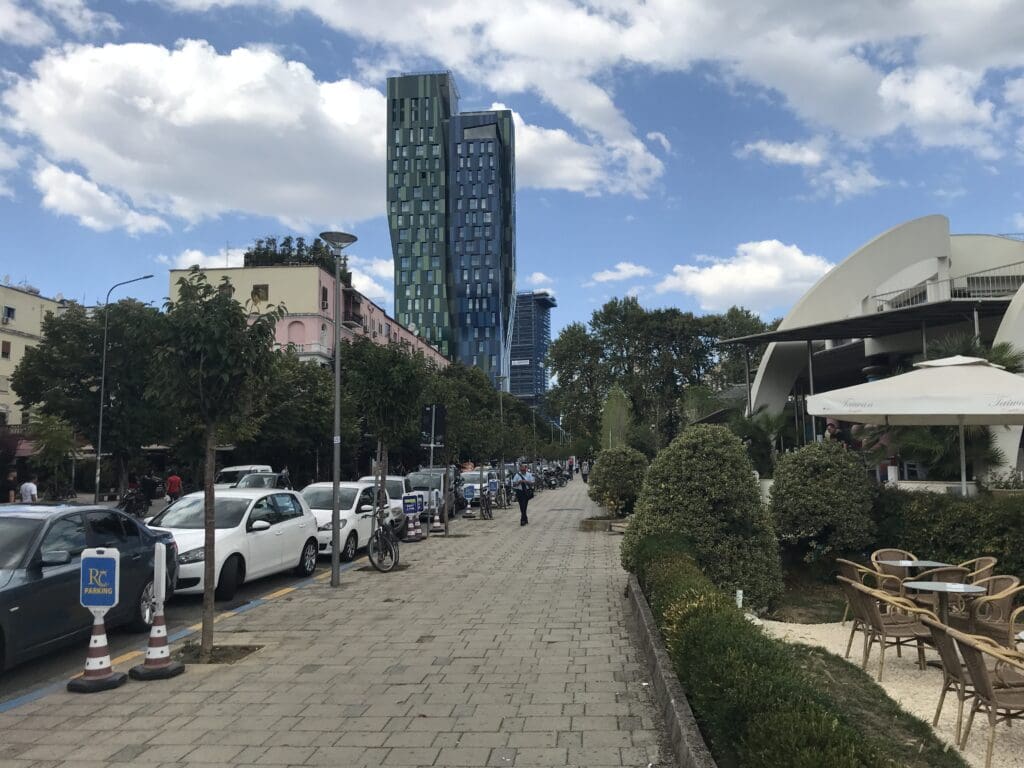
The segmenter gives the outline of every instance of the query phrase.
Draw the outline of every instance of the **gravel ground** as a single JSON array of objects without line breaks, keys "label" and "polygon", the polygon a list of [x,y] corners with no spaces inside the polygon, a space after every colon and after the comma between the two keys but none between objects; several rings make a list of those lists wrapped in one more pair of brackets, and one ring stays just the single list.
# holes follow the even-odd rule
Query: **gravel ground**
[{"label": "gravel ground", "polygon": [[[889,648],[886,654],[884,677],[881,684],[887,693],[905,709],[929,723],[933,720],[942,682],[942,671],[929,666],[923,673],[916,665],[916,650],[904,649],[903,658],[897,658],[894,648]],[[838,623],[818,624],[804,624],[764,621],[763,626],[770,635],[787,641],[819,646],[839,655],[844,653],[849,636],[850,624],[843,626]],[[1024,730],[1018,722],[1012,729],[1004,723],[997,725],[992,768],[1024,768]],[[981,768],[984,764],[989,727],[985,715],[977,715],[966,748],[961,754],[969,764]],[[935,729],[937,736],[954,749],[957,704],[955,694],[949,693],[946,698],[939,723]],[[862,651],[862,635],[858,632],[851,653],[851,661],[858,664]],[[877,679],[878,661],[878,645],[872,649],[867,670]],[[937,659],[935,651],[929,651],[926,658]]]}]

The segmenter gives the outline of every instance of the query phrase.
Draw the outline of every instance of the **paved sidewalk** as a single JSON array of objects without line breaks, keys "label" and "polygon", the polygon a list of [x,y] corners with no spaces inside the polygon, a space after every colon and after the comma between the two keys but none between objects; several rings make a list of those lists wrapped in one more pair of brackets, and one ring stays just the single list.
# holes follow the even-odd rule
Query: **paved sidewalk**
[{"label": "paved sidewalk", "polygon": [[170,681],[129,684],[115,691],[83,697],[60,692],[0,716],[0,768],[91,768],[95,766],[175,766],[201,764],[269,766],[643,766],[670,764],[661,719],[652,705],[636,647],[627,628],[626,575],[618,565],[619,536],[578,532],[578,521],[597,512],[579,478],[562,489],[544,492],[531,501],[530,526],[520,528],[517,509],[495,510],[495,521],[457,520],[452,535],[401,546],[402,568],[393,574],[378,574],[365,565],[342,575],[343,587],[333,591],[324,580],[282,595],[251,611],[218,621],[217,643],[258,644],[263,649],[234,665],[191,666],[185,675]]}]

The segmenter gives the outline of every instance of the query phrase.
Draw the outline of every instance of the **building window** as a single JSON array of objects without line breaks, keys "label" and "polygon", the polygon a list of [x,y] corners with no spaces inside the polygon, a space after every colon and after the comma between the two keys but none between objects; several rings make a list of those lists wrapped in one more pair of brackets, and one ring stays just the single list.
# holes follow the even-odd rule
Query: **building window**
[{"label": "building window", "polygon": [[410,229],[399,229],[399,241],[410,241]]},{"label": "building window", "polygon": [[11,342],[7,341],[2,341],[0,344],[0,358],[7,359],[11,359]]},{"label": "building window", "polygon": [[326,310],[328,306],[328,291],[327,287],[321,287],[321,309]]},{"label": "building window", "polygon": [[269,301],[269,284],[257,284],[252,287],[251,298],[254,302],[265,302]]},{"label": "building window", "polygon": [[16,314],[16,308],[12,306],[6,306],[6,304],[3,308],[3,319],[8,322],[14,321]]}]

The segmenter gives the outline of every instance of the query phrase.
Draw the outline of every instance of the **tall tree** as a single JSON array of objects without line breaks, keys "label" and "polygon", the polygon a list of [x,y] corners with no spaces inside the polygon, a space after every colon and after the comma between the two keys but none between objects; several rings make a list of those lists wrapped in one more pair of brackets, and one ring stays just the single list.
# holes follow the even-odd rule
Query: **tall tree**
[{"label": "tall tree", "polygon": [[[21,404],[60,418],[95,445],[97,440],[103,328],[103,312],[87,313],[84,307],[73,303],[62,315],[48,314],[43,321],[41,343],[27,349],[12,377],[12,384]],[[154,339],[159,338],[165,318],[155,309],[134,300],[127,299],[107,305],[108,335],[103,451],[113,457],[124,485],[129,461],[142,447],[164,437],[170,416],[176,409],[162,410],[147,393],[150,357]]]},{"label": "tall tree", "polygon": [[568,430],[579,437],[588,436],[596,442],[600,434],[600,411],[611,378],[608,371],[602,364],[603,350],[601,342],[589,333],[582,323],[573,323],[565,327],[549,347],[548,360],[549,369],[555,382],[548,395],[551,410],[562,414],[563,422]]},{"label": "tall tree", "polygon": [[609,391],[602,410],[601,431],[601,449],[605,450],[623,447],[627,447],[633,425],[633,421],[630,404],[626,394],[620,386],[614,384]]},{"label": "tall tree", "polygon": [[154,356],[150,392],[183,422],[201,430],[204,460],[204,581],[201,656],[207,660],[213,648],[215,536],[215,511],[214,498],[215,450],[218,438],[231,439],[252,429],[251,419],[264,392],[273,366],[272,346],[276,324],[284,311],[274,306],[262,312],[250,312],[232,297],[227,277],[219,287],[211,284],[204,273],[194,266],[187,275],[178,280],[178,299],[166,302],[166,325]]},{"label": "tall tree", "polygon": [[59,417],[45,413],[36,415],[29,424],[30,434],[34,447],[33,464],[38,465],[46,471],[47,495],[56,499],[66,478],[65,470],[76,449],[74,434],[71,425]]}]

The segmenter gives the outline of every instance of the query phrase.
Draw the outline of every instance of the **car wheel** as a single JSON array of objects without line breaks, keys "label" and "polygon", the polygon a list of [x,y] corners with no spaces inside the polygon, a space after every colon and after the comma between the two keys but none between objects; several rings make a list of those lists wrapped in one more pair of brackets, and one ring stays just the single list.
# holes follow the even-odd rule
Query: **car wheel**
[{"label": "car wheel", "polygon": [[133,632],[149,632],[152,626],[155,610],[154,593],[154,582],[150,579],[145,583],[136,600],[133,609],[132,617],[128,625],[128,629]]},{"label": "car wheel", "polygon": [[306,541],[300,554],[299,562],[295,570],[296,575],[303,577],[308,577],[312,576],[316,568],[318,556],[318,550],[317,541],[310,539]]},{"label": "car wheel", "polygon": [[227,559],[222,567],[215,591],[215,598],[222,601],[233,599],[244,577],[244,567],[241,558],[237,555],[233,555]]},{"label": "car wheel", "polygon": [[358,546],[358,538],[356,533],[352,532],[348,537],[340,554],[341,561],[350,562],[355,558]]}]

